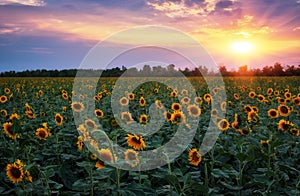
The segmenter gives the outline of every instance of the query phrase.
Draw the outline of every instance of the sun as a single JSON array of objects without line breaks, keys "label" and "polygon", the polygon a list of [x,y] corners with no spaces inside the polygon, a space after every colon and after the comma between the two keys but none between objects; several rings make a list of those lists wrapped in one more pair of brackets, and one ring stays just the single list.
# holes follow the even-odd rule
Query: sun
[{"label": "sun", "polygon": [[231,48],[234,53],[245,54],[251,53],[253,49],[253,45],[250,42],[246,41],[238,41],[234,42],[231,46]]}]

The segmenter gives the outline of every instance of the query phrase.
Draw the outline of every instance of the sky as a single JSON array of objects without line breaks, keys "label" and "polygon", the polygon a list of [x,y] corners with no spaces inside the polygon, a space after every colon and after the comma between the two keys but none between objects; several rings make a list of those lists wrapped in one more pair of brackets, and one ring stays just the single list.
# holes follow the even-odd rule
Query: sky
[{"label": "sky", "polygon": [[[89,51],[97,44],[111,36],[123,30],[146,25],[154,25],[174,28],[186,34],[195,40],[206,49],[217,65],[224,65],[230,70],[236,69],[240,66],[246,65],[250,68],[259,68],[279,62],[284,66],[289,65],[300,65],[300,0],[175,0],[171,1],[165,0],[63,0],[0,0],[0,71],[15,71],[45,69],[65,69],[78,68]],[[184,43],[182,45],[175,41],[176,47],[187,47]],[[176,65],[179,69],[185,65]],[[128,66],[125,59],[123,65]],[[120,43],[115,42],[116,48]],[[128,39],[135,39],[134,35]]]}]

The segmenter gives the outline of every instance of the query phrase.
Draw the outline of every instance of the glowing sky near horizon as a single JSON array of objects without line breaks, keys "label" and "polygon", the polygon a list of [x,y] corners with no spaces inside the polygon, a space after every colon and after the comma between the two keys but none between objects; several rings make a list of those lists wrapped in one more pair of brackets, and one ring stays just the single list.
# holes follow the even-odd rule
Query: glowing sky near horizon
[{"label": "glowing sky near horizon", "polygon": [[128,28],[144,25],[161,25],[175,28],[189,35],[205,47],[218,65],[225,65],[230,69],[235,69],[239,66],[246,64],[252,68],[272,65],[276,62],[280,62],[284,65],[300,65],[300,0],[255,0],[251,1],[233,0],[131,0],[126,1],[120,0],[111,1],[107,0],[100,1],[94,0],[67,0],[63,1],[55,0],[0,0],[0,71],[17,71],[29,69],[63,69],[78,68],[82,60],[91,48],[100,41],[113,34]]}]

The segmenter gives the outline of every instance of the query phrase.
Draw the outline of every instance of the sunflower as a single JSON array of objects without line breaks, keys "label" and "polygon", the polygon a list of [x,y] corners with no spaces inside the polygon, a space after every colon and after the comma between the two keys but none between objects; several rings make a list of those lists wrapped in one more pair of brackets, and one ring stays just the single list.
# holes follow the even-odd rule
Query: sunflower
[{"label": "sunflower", "polygon": [[211,117],[217,117],[218,115],[218,110],[216,109],[212,109],[211,112]]},{"label": "sunflower", "polygon": [[257,106],[252,106],[251,108],[254,112],[258,113],[259,110]]},{"label": "sunflower", "polygon": [[145,106],[146,102],[147,101],[143,98],[145,97],[141,97],[139,101],[141,107]]},{"label": "sunflower", "polygon": [[168,111],[169,112],[164,112],[164,115],[167,122],[171,121],[172,119],[172,113]]},{"label": "sunflower", "polygon": [[181,103],[185,105],[189,104],[190,102],[190,98],[186,97],[184,97],[181,99]]},{"label": "sunflower", "polygon": [[181,111],[181,105],[178,103],[173,103],[171,107],[173,111]]},{"label": "sunflower", "polygon": [[268,109],[268,116],[271,118],[278,118],[278,111],[274,109],[270,109],[269,111]]},{"label": "sunflower", "polygon": [[239,128],[240,120],[240,119],[237,113],[235,113],[234,118],[235,119],[233,123],[232,122],[231,126],[233,129],[238,129]]},{"label": "sunflower", "polygon": [[127,125],[128,124],[131,124],[133,119],[132,120],[132,116],[130,112],[122,112],[121,115],[121,119],[125,121]]},{"label": "sunflower", "polygon": [[147,124],[148,123],[148,119],[147,115],[144,114],[140,116],[139,121],[141,124]]},{"label": "sunflower", "polygon": [[246,112],[251,112],[252,111],[252,107],[248,105],[247,105],[243,107],[243,110]]},{"label": "sunflower", "polygon": [[184,114],[185,113],[180,112],[176,112],[172,114],[172,119],[171,119],[173,123],[177,125],[181,123],[185,123],[186,122],[186,118]]},{"label": "sunflower", "polygon": [[29,111],[25,111],[25,115],[26,114],[28,118],[32,119],[35,118],[35,114],[30,110]]},{"label": "sunflower", "polygon": [[8,178],[9,178],[11,182],[16,183],[18,183],[22,181],[23,179],[24,174],[23,170],[23,166],[18,165],[15,163],[11,164],[8,164],[6,167],[6,174]]},{"label": "sunflower", "polygon": [[278,97],[277,99],[278,103],[284,105],[286,103],[286,99]]},{"label": "sunflower", "polygon": [[44,128],[38,128],[36,131],[36,135],[38,138],[38,139],[42,140],[46,140],[49,135],[47,130]]},{"label": "sunflower", "polygon": [[202,98],[200,97],[195,97],[194,99],[194,103],[197,104],[202,105]]},{"label": "sunflower", "polygon": [[266,147],[268,146],[269,142],[269,140],[260,140],[260,145]]},{"label": "sunflower", "polygon": [[202,159],[201,155],[200,154],[196,148],[194,148],[190,150],[189,153],[189,161],[191,165],[198,166]]},{"label": "sunflower", "polygon": [[293,99],[293,103],[298,106],[300,106],[300,97],[297,97]]},{"label": "sunflower", "polygon": [[211,95],[207,93],[207,94],[204,95],[203,98],[209,105],[212,99],[212,96]]},{"label": "sunflower", "polygon": [[10,120],[13,121],[15,119],[20,119],[20,116],[16,113],[10,115]]},{"label": "sunflower", "polygon": [[155,87],[154,92],[156,95],[159,91],[159,89],[157,88],[156,89]]},{"label": "sunflower", "polygon": [[109,162],[113,162],[115,160],[113,156],[111,151],[108,149],[102,149],[99,151],[101,160],[104,161]]},{"label": "sunflower", "polygon": [[136,150],[142,150],[146,148],[146,145],[142,136],[137,136],[136,134],[132,135],[133,134],[127,134],[126,141],[127,139],[128,146],[132,147]]},{"label": "sunflower", "polygon": [[267,91],[267,95],[271,95],[273,93],[273,89],[272,88],[268,88]]},{"label": "sunflower", "polygon": [[239,96],[237,93],[234,93],[233,97],[234,95],[234,99],[239,100],[240,97]]},{"label": "sunflower", "polygon": [[250,91],[248,95],[250,98],[254,98],[256,95],[257,94],[253,91]]},{"label": "sunflower", "polygon": [[201,110],[198,106],[194,105],[190,105],[187,107],[188,113],[189,115],[196,118],[201,115]]},{"label": "sunflower", "polygon": [[97,160],[97,155],[93,153],[90,153],[90,156],[89,156],[92,161],[93,161]]},{"label": "sunflower", "polygon": [[291,132],[289,133],[295,136],[299,136],[300,134],[300,130],[294,127],[292,128],[291,128],[289,132]]},{"label": "sunflower", "polygon": [[6,117],[7,115],[7,111],[4,109],[3,108],[0,112],[0,113],[2,117]]},{"label": "sunflower", "polygon": [[129,101],[126,97],[122,97],[119,102],[121,106],[127,106],[129,102]]},{"label": "sunflower", "polygon": [[227,104],[224,100],[221,104],[220,108],[223,112],[224,111],[226,110],[226,106]]},{"label": "sunflower", "polygon": [[106,168],[105,167],[104,162],[100,160],[99,160],[95,163],[95,167],[98,169]]},{"label": "sunflower", "polygon": [[26,111],[30,111],[31,109],[30,105],[27,103],[26,102],[25,107]]},{"label": "sunflower", "polygon": [[100,100],[98,96],[94,96],[93,99],[94,97],[94,101],[99,102],[99,100]]},{"label": "sunflower", "polygon": [[163,105],[160,100],[156,100],[155,103],[157,109],[159,110],[163,108]]},{"label": "sunflower", "polygon": [[263,95],[259,94],[257,97],[257,101],[262,102],[266,99],[265,98]]},{"label": "sunflower", "polygon": [[129,93],[128,96],[129,100],[133,101],[135,97],[134,93]]},{"label": "sunflower", "polygon": [[252,122],[253,121],[257,122],[258,120],[258,114],[254,111],[250,111],[252,112],[248,112],[247,118],[248,122]]},{"label": "sunflower", "polygon": [[80,112],[84,109],[84,105],[80,102],[76,102],[78,101],[74,102],[71,104],[72,111],[73,110],[75,112]]},{"label": "sunflower", "polygon": [[18,135],[13,133],[12,126],[14,125],[10,122],[7,122],[3,124],[3,128],[5,133],[12,139],[16,139]]},{"label": "sunflower", "polygon": [[67,93],[63,93],[62,96],[63,99],[68,100],[69,98],[69,97]]},{"label": "sunflower", "polygon": [[292,122],[284,120],[285,119],[281,119],[278,124],[278,128],[282,131],[284,132],[288,130],[289,128],[294,126],[294,124]]},{"label": "sunflower", "polygon": [[279,96],[280,92],[277,90],[274,91],[274,96],[277,96],[275,97]]},{"label": "sunflower", "polygon": [[280,115],[285,117],[289,116],[291,111],[289,107],[285,105],[280,105],[279,104],[278,109]]},{"label": "sunflower", "polygon": [[131,149],[127,149],[124,154],[125,154],[125,159],[128,164],[130,164],[130,167],[136,167],[139,163],[138,153],[135,151]]},{"label": "sunflower", "polygon": [[186,89],[182,89],[181,94],[184,95],[188,95],[188,90]]},{"label": "sunflower", "polygon": [[170,94],[170,96],[175,97],[177,96],[177,92],[176,91],[172,91]]},{"label": "sunflower", "polygon": [[83,143],[82,136],[78,136],[77,139],[77,146],[79,151],[81,151],[83,146]]},{"label": "sunflower", "polygon": [[3,94],[0,98],[0,102],[3,103],[4,103],[8,100],[6,96],[4,95]]},{"label": "sunflower", "polygon": [[117,127],[118,125],[117,121],[113,118],[112,120],[111,118],[110,125],[113,127]]},{"label": "sunflower", "polygon": [[236,131],[237,132],[241,134],[242,135],[248,135],[251,131],[250,129],[250,131],[247,129],[235,129]]},{"label": "sunflower", "polygon": [[32,176],[31,176],[29,171],[27,170],[26,169],[24,173],[25,177],[25,180],[31,182],[32,182]]},{"label": "sunflower", "polygon": [[85,121],[85,125],[92,130],[93,130],[97,129],[97,125],[96,125],[95,121],[91,120],[92,119],[88,119],[86,120]]},{"label": "sunflower", "polygon": [[10,94],[10,92],[11,92],[9,88],[4,88],[5,95],[6,94]]},{"label": "sunflower", "polygon": [[219,129],[222,131],[226,131],[229,127],[229,123],[226,119],[222,119],[217,123],[219,124],[217,124]]},{"label": "sunflower", "polygon": [[98,109],[97,108],[94,112],[95,116],[98,118],[102,118],[104,116],[104,112],[102,110]]},{"label": "sunflower", "polygon": [[63,122],[63,118],[58,112],[55,116],[55,121],[57,125],[62,126]]},{"label": "sunflower", "polygon": [[292,96],[293,95],[289,92],[285,92],[284,95],[286,99],[290,99]]}]

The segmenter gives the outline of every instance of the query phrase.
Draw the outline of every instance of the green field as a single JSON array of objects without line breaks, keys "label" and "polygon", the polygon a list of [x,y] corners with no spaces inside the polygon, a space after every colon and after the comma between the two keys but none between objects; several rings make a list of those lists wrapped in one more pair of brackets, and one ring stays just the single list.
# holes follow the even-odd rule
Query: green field
[{"label": "green field", "polygon": [[[206,82],[213,84],[216,78],[211,77],[205,82],[202,78],[188,78],[192,86],[187,86],[179,80],[164,77],[165,82],[146,82],[129,91],[132,86],[132,81],[143,81],[139,78],[131,78],[115,85],[116,78],[102,78],[95,87],[91,84],[92,78],[80,78],[80,93],[73,90],[74,78],[0,78],[0,118],[2,126],[0,133],[1,140],[0,151],[0,195],[127,195],[300,195],[300,120],[299,116],[300,100],[300,77],[223,77],[225,86],[217,86],[209,91]],[[177,128],[181,127],[188,132],[196,121],[196,134],[181,155],[169,163],[161,167],[146,171],[139,171],[139,164],[146,162],[138,157],[144,151],[156,149],[165,144],[176,135]],[[146,126],[151,123],[163,123],[158,131],[150,135],[142,136],[129,134],[119,125],[111,105],[114,100],[121,114],[120,119],[129,126],[136,120],[136,126]],[[103,130],[114,143],[126,149],[124,165],[133,170],[125,170],[114,167],[108,163],[113,164],[123,158],[110,148],[100,148],[100,142],[90,136],[98,130]],[[212,117],[212,121],[220,135],[210,151],[203,155],[200,147]],[[157,105],[157,100],[163,104],[160,120],[149,114],[151,107]],[[113,97],[113,91],[124,88],[123,94]],[[226,93],[226,98],[217,94],[223,89]],[[122,107],[129,107],[129,113],[122,113]],[[74,120],[74,115],[82,121],[78,124]],[[212,109],[213,102],[217,104],[217,109]],[[91,100],[95,105],[90,106]],[[114,99],[121,96],[120,100]],[[224,117],[219,112],[224,112]]]}]

